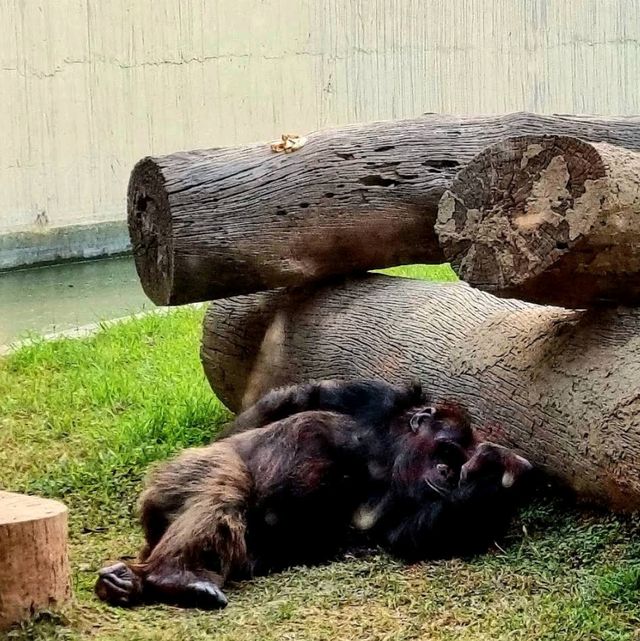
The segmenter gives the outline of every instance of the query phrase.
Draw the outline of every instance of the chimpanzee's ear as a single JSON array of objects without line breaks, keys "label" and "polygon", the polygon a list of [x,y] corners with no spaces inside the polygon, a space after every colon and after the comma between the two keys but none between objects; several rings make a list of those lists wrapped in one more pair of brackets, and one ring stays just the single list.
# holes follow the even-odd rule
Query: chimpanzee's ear
[{"label": "chimpanzee's ear", "polygon": [[426,420],[431,420],[435,416],[437,411],[436,407],[432,406],[427,406],[416,412],[411,416],[410,422],[410,426],[413,432],[417,432]]}]

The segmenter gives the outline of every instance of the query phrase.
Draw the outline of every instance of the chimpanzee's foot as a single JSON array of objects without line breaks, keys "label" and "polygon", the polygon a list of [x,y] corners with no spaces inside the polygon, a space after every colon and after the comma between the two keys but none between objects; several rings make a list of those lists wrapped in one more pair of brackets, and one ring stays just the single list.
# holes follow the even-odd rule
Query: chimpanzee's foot
[{"label": "chimpanzee's foot", "polygon": [[206,571],[195,572],[182,569],[156,569],[145,578],[145,599],[188,608],[196,608],[205,610],[220,609],[226,607],[228,601],[218,584],[219,580],[213,573]]},{"label": "chimpanzee's foot", "polygon": [[129,607],[138,604],[142,599],[142,580],[124,563],[121,562],[104,568],[99,571],[99,576],[95,586],[95,593],[102,600],[112,605],[116,605],[124,607]]},{"label": "chimpanzee's foot", "polygon": [[217,583],[221,581],[216,574],[205,570],[195,572],[177,567],[168,566],[156,568],[143,578],[134,573],[132,568],[121,562],[100,570],[98,579],[95,586],[95,593],[102,600],[112,605],[130,607],[144,602],[148,603],[157,602],[180,606],[211,610],[224,608],[229,602]]},{"label": "chimpanzee's foot", "polygon": [[188,585],[185,592],[190,607],[194,607],[200,609],[222,609],[228,604],[228,600],[226,596],[216,584],[208,581],[197,581]]}]

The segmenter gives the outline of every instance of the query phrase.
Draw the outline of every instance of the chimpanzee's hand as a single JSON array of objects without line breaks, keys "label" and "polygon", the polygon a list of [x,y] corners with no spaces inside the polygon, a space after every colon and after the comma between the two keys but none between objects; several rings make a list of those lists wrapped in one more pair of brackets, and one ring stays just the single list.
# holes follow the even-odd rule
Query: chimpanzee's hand
[{"label": "chimpanzee's hand", "polygon": [[460,486],[475,484],[479,481],[493,479],[500,484],[502,488],[507,489],[514,487],[517,483],[531,472],[532,466],[528,460],[505,447],[489,442],[483,442],[478,445],[472,456],[462,467],[460,475]]}]

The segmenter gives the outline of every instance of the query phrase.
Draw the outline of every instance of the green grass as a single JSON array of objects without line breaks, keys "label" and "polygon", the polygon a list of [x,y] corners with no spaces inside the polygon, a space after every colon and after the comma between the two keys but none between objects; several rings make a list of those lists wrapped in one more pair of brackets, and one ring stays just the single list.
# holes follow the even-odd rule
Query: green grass
[{"label": "green grass", "polygon": [[437,281],[457,281],[458,279],[455,273],[447,263],[440,265],[412,265],[396,267],[380,270],[374,270],[375,272],[400,277]]},{"label": "green grass", "polygon": [[[229,415],[209,390],[197,359],[202,310],[182,309],[165,316],[153,316],[110,327],[88,339],[37,343],[0,361],[0,487],[62,498],[70,507],[70,530],[75,601],[59,614],[48,614],[7,634],[10,639],[182,640],[218,639],[232,641],[257,640],[390,639],[480,640],[519,639],[618,641],[640,639],[640,548],[640,521],[579,510],[565,500],[540,501],[521,515],[503,546],[475,559],[428,563],[405,567],[382,554],[366,559],[350,559],[314,568],[300,568],[241,584],[229,590],[231,605],[221,613],[187,611],[161,606],[126,611],[105,607],[91,595],[95,572],[104,562],[135,552],[142,540],[132,515],[140,483],[149,464],[180,448],[208,442]],[[395,269],[410,277],[443,276],[442,271],[421,267]]]}]

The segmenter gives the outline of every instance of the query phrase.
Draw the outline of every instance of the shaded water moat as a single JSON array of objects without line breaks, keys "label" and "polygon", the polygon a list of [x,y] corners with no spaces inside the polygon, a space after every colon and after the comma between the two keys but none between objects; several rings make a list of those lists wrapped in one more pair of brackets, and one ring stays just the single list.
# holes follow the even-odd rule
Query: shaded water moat
[{"label": "shaded water moat", "polygon": [[155,305],[143,294],[131,256],[34,268],[0,273],[0,346],[34,333],[43,334],[66,330],[96,322],[126,316],[137,312],[154,309]]}]

